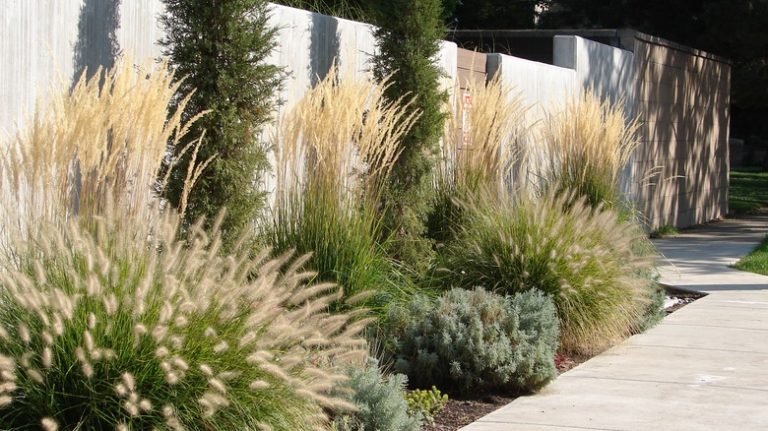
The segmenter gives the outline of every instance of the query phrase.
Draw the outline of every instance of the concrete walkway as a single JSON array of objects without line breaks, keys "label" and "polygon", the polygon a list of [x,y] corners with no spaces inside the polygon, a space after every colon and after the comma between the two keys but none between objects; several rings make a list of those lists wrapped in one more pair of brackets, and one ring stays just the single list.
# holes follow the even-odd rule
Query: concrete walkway
[{"label": "concrete walkway", "polygon": [[669,316],[655,328],[634,337],[564,374],[538,394],[521,398],[465,427],[465,431],[556,430],[697,430],[768,430],[768,277],[733,270],[727,267],[752,250],[768,232],[768,217],[755,217],[750,219],[728,220],[689,231],[675,238],[656,241],[656,245],[666,258],[660,269],[663,283],[679,288],[703,291],[709,294]]}]

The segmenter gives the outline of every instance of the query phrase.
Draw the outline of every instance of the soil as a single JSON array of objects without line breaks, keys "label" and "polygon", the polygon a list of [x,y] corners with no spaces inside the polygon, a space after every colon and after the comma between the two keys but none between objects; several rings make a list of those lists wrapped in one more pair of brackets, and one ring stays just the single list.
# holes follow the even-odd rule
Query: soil
[{"label": "soil", "polygon": [[[450,398],[444,409],[435,415],[434,423],[425,426],[424,431],[455,431],[475,421],[485,415],[500,408],[516,399],[520,395],[512,394],[483,394],[480,398],[470,399]],[[670,298],[679,299],[678,303],[664,310],[670,314],[706,295],[705,294],[675,289],[667,288],[667,294]],[[558,352],[555,357],[555,364],[559,374],[569,371],[590,358],[586,357],[574,357]]]},{"label": "soil", "polygon": [[678,303],[672,306],[665,309],[666,314],[668,315],[701,298],[707,295],[699,292],[695,292],[677,289],[667,287],[666,289],[668,297],[678,300]]}]

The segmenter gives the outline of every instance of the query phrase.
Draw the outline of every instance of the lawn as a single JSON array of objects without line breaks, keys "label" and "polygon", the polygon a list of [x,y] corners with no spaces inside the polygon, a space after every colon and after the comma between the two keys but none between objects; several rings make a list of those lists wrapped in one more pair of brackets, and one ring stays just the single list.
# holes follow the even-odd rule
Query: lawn
[{"label": "lawn", "polygon": [[762,242],[762,243],[749,254],[736,263],[733,267],[740,270],[767,275],[768,275],[768,235]]},{"label": "lawn", "polygon": [[768,172],[747,171],[731,171],[730,175],[729,204],[730,212],[735,215],[754,213],[761,208],[768,207]]}]

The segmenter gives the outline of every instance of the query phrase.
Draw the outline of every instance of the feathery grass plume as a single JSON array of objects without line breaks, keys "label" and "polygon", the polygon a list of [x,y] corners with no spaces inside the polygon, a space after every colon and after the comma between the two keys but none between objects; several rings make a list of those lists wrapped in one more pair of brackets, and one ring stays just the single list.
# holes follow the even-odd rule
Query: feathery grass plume
[{"label": "feathery grass plume", "polygon": [[489,192],[501,194],[512,188],[514,165],[525,155],[520,138],[525,131],[524,120],[526,109],[521,98],[502,82],[498,74],[493,79],[487,82],[471,78],[465,83],[466,91],[471,97],[471,101],[466,100],[458,94],[454,94],[454,98],[461,98],[450,103],[458,109],[447,108],[452,114],[447,117],[440,157],[433,180],[435,191],[435,202],[428,219],[428,230],[430,237],[441,243],[450,238],[452,229],[459,225],[462,211],[458,202],[483,189]]},{"label": "feathery grass plume", "polygon": [[277,188],[268,241],[277,254],[294,248],[299,254],[314,253],[308,265],[317,271],[319,280],[339,282],[348,297],[374,289],[385,291],[397,288],[390,281],[393,268],[377,239],[381,233],[378,204],[387,179],[399,151],[398,142],[413,123],[417,114],[408,114],[401,109],[403,101],[390,102],[383,97],[387,83],[376,84],[346,76],[341,80],[335,67],[325,79],[307,93],[281,121],[274,139],[277,170]]},{"label": "feathery grass plume", "polygon": [[655,292],[648,281],[652,260],[650,254],[637,252],[638,245],[645,243],[645,235],[638,226],[623,221],[615,210],[599,208],[593,210],[584,197],[576,198],[573,193],[560,193],[552,189],[539,198],[520,192],[516,198],[503,199],[479,197],[466,206],[466,219],[455,240],[444,249],[441,256],[447,283],[468,288],[480,285],[499,292],[511,293],[537,288],[551,295],[558,310],[561,332],[561,348],[567,351],[590,354],[600,351],[638,330],[646,316],[647,306]]},{"label": "feathery grass plume", "polygon": [[[149,217],[153,202],[163,184],[156,183],[169,143],[174,147],[200,115],[192,117],[188,122],[182,122],[181,113],[189,98],[175,94],[179,85],[165,63],[143,67],[135,67],[129,58],[123,58],[109,71],[95,73],[91,79],[86,79],[84,72],[71,91],[64,89],[54,92],[47,110],[38,108],[26,129],[19,132],[7,143],[3,143],[0,158],[0,201],[5,209],[0,214],[0,226],[22,235],[40,223],[64,224],[75,215],[84,220],[99,215],[108,208],[142,217]],[[187,174],[186,196],[190,188],[208,161],[193,164]],[[169,112],[169,103],[176,98],[180,100],[176,110]],[[191,151],[196,160],[196,142],[181,151]]]},{"label": "feathery grass plume", "polygon": [[163,429],[175,430],[248,429],[301,430],[326,428],[325,408],[352,408],[349,403],[330,394],[332,387],[345,378],[342,370],[366,356],[366,342],[359,334],[366,323],[349,315],[326,313],[327,306],[340,298],[340,291],[331,284],[308,286],[305,281],[312,275],[299,270],[299,265],[287,266],[287,256],[269,261],[267,251],[254,258],[243,255],[221,256],[221,234],[204,232],[197,224],[184,243],[178,241],[179,217],[168,213],[148,228],[145,220],[115,212],[95,219],[96,229],[86,229],[74,219],[63,226],[42,225],[24,241],[15,242],[16,262],[4,261],[0,270],[0,328],[9,336],[0,340],[0,428],[21,430],[46,429]]},{"label": "feathery grass plume", "polygon": [[585,196],[589,204],[594,208],[598,206],[615,207],[621,203],[620,181],[622,172],[639,143],[636,137],[638,122],[634,120],[628,120],[624,113],[622,103],[612,104],[608,99],[602,100],[590,90],[581,93],[577,99],[568,101],[564,110],[560,112],[549,113],[544,121],[541,134],[543,149],[546,153],[542,158],[543,162],[544,188],[554,189],[561,193],[575,192],[576,197]]}]

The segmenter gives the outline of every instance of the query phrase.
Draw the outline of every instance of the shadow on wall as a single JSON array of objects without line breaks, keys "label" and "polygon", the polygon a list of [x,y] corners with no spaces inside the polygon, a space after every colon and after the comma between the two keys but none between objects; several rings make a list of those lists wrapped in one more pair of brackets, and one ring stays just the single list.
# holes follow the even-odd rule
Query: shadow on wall
[{"label": "shadow on wall", "polygon": [[120,25],[120,5],[122,0],[84,0],[79,16],[78,27],[78,36],[74,48],[74,56],[73,61],[74,67],[73,86],[84,72],[89,79],[95,74],[99,67],[108,68],[113,66],[120,51],[116,33]]},{"label": "shadow on wall", "polygon": [[315,86],[326,77],[332,66],[335,61],[339,62],[340,48],[340,38],[338,28],[338,20],[333,17],[322,15],[317,13],[313,13],[311,19],[309,31],[310,35],[309,65],[310,81],[313,88]]},{"label": "shadow on wall", "polygon": [[637,112],[641,120],[640,137],[643,143],[639,149],[636,161],[638,172],[645,172],[658,167],[660,175],[638,189],[641,207],[652,229],[666,224],[685,227],[709,221],[722,216],[727,210],[728,163],[727,148],[729,117],[729,66],[716,60],[697,56],[668,47],[639,41],[635,51],[639,79]]}]

